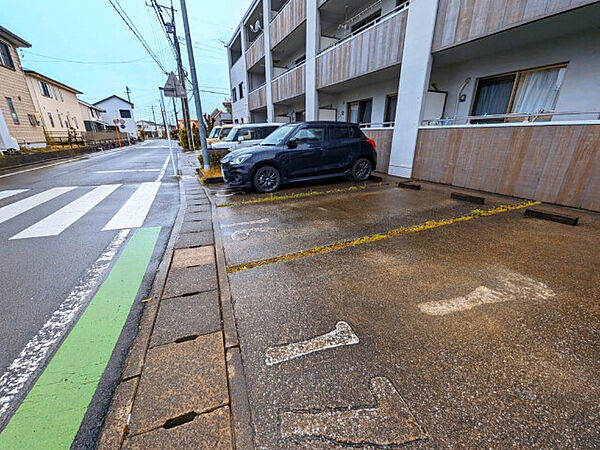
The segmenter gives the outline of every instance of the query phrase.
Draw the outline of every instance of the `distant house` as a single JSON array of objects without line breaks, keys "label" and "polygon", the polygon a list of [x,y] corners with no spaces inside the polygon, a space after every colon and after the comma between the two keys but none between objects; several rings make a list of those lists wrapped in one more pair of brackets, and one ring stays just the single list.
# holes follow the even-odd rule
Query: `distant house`
[{"label": "distant house", "polygon": [[164,125],[159,125],[152,121],[144,120],[137,120],[136,124],[138,131],[144,131],[145,136],[148,138],[153,138],[162,137],[164,130]]},{"label": "distant house", "polygon": [[83,119],[85,130],[89,132],[101,131],[106,129],[110,124],[106,123],[103,119],[102,114],[104,110],[98,107],[81,100],[79,100],[80,111]]},{"label": "distant house", "polygon": [[41,119],[41,123],[49,138],[55,137],[60,138],[67,137],[71,131],[80,132],[85,131],[83,120],[77,95],[83,93],[82,92],[54,79],[48,77],[36,71],[25,69],[24,71],[29,91],[33,99],[36,110]]},{"label": "distant house", "polygon": [[214,125],[221,125],[234,123],[233,122],[231,113],[224,111],[220,110],[219,108],[215,108],[210,114],[213,119],[215,120]]},{"label": "distant house", "polygon": [[94,103],[95,106],[105,111],[102,115],[105,122],[107,122],[111,127],[117,125],[120,133],[125,133],[133,140],[137,139],[137,129],[133,114],[134,104],[116,95],[113,95],[104,99]]},{"label": "distant house", "polygon": [[0,27],[0,152],[9,149],[18,149],[18,147],[44,147],[46,143],[44,133],[41,124],[41,118],[37,114],[16,49],[20,47],[31,47],[30,44],[1,26]]}]

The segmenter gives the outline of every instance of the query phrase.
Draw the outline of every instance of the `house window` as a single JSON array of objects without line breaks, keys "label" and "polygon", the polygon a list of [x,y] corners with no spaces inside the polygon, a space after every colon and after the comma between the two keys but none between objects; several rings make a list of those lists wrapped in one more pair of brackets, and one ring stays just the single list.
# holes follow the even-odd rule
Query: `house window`
[{"label": "house window", "polygon": [[368,99],[364,100],[351,102],[348,105],[348,110],[347,121],[349,122],[361,124],[370,124],[371,120],[372,106],[372,99]]},{"label": "house window", "polygon": [[[521,113],[526,114],[550,112],[554,111],[566,70],[566,65],[523,71],[479,80],[471,114],[478,116],[493,114],[516,114]],[[505,118],[498,119],[478,120],[477,122],[505,121]],[[536,120],[549,120],[550,116],[541,117],[537,115]]]},{"label": "house window", "polygon": [[37,125],[35,117],[31,114],[27,114],[27,115],[30,125],[35,126]]},{"label": "house window", "polygon": [[78,130],[79,128],[78,122],[76,117],[73,117],[73,118],[75,125],[75,126]]},{"label": "house window", "polygon": [[393,95],[388,95],[386,98],[386,103],[384,121],[384,126],[394,126],[395,117],[396,113],[397,99],[397,95],[395,94]]},{"label": "house window", "polygon": [[62,121],[62,116],[59,112],[58,115],[59,121],[61,128],[64,128],[63,119]]},{"label": "house window", "polygon": [[10,49],[8,45],[4,42],[0,42],[0,65],[13,69],[14,69],[14,64],[10,53]]},{"label": "house window", "polygon": [[120,111],[119,109],[120,117],[123,118],[131,118],[131,111],[126,109],[121,109]]},{"label": "house window", "polygon": [[239,97],[241,100],[244,96],[243,89],[243,82],[241,82],[238,87],[239,93]]},{"label": "house window", "polygon": [[41,94],[46,97],[52,98],[52,95],[49,87],[48,84],[40,80],[38,81],[39,85]]},{"label": "house window", "polygon": [[13,120],[14,124],[19,125],[19,119],[14,106],[12,98],[6,97],[6,99],[9,109],[11,115]]},{"label": "house window", "polygon": [[55,123],[52,115],[49,111],[48,114],[48,115],[51,126],[53,128],[55,127]]},{"label": "house window", "polygon": [[232,101],[235,102],[237,101],[237,92],[235,88],[233,89],[232,90]]}]

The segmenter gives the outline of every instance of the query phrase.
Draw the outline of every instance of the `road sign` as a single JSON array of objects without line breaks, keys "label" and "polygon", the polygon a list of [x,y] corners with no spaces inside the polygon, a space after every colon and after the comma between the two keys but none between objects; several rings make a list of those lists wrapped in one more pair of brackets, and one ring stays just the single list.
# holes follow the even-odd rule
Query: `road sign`
[{"label": "road sign", "polygon": [[166,83],[163,89],[164,95],[167,97],[174,97],[179,98],[186,97],[186,93],[181,83],[175,75],[174,72],[170,72]]},{"label": "road sign", "polygon": [[119,119],[118,118],[114,118],[116,119],[113,119],[113,122],[116,126],[119,122]]}]

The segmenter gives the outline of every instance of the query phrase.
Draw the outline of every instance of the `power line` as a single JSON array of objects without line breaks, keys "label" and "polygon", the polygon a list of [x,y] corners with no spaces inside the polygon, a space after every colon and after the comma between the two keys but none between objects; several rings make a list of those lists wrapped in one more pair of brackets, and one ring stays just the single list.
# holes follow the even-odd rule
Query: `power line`
[{"label": "power line", "polygon": [[[118,14],[132,32],[136,38],[137,38],[164,73],[168,73],[163,65],[158,58],[151,49],[145,40],[135,26],[127,14],[117,0],[108,0]],[[118,4],[119,8],[116,8]]]},{"label": "power line", "polygon": [[53,60],[57,62],[66,62],[80,64],[126,64],[138,62],[145,60],[149,58],[149,56],[142,57],[137,59],[120,61],[80,61],[61,58],[37,53],[28,50],[22,52],[26,55],[32,55],[47,58]]}]

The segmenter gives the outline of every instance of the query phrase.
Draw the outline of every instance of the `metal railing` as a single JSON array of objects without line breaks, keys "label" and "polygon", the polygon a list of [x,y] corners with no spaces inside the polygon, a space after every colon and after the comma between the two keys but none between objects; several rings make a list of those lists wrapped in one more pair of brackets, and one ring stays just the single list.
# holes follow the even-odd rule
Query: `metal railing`
[{"label": "metal railing", "polygon": [[[502,114],[491,114],[481,115],[461,116],[433,119],[427,119],[422,121],[421,126],[441,126],[464,125],[479,125],[503,123],[511,124],[528,123],[536,122],[539,123],[546,123],[555,117],[559,118],[562,116],[595,116],[595,118],[586,120],[596,120],[600,119],[600,112],[596,111],[584,112],[580,111],[564,112],[541,111],[533,113],[529,112]],[[570,119],[567,121],[581,120],[583,119]]]}]

